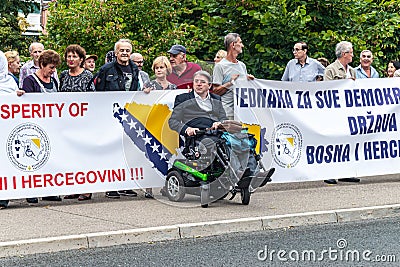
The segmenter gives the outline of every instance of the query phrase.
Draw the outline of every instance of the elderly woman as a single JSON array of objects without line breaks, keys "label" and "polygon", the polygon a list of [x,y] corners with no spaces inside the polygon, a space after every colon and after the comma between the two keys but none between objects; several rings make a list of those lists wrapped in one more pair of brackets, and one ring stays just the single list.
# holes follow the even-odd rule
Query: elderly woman
[{"label": "elderly woman", "polygon": [[8,73],[17,83],[19,86],[19,80],[16,75],[18,75],[20,71],[21,64],[20,63],[20,59],[19,55],[17,51],[7,51],[5,54],[6,57],[8,62]]},{"label": "elderly woman", "polygon": [[221,60],[227,56],[227,52],[224,50],[219,50],[216,55],[214,59],[215,64],[216,63],[219,63]]},{"label": "elderly woman", "polygon": [[156,79],[149,82],[145,83],[143,92],[148,93],[152,90],[173,90],[178,89],[176,85],[169,82],[166,78],[172,71],[172,68],[168,58],[164,56],[159,56],[153,61],[152,68],[154,72]]},{"label": "elderly woman", "polygon": [[61,72],[60,77],[60,92],[78,92],[93,91],[95,90],[94,85],[91,81],[93,77],[92,73],[88,70],[84,68],[85,61],[86,57],[86,52],[84,48],[77,44],[73,44],[68,46],[65,51],[64,58],[67,63],[69,69]]},{"label": "elderly woman", "polygon": [[7,59],[5,55],[1,50],[0,53],[0,92],[3,93],[14,93],[18,90],[18,86],[14,79],[9,75],[8,70],[8,63]]},{"label": "elderly woman", "polygon": [[[159,56],[154,60],[152,65],[152,69],[154,72],[156,79],[149,82],[145,83],[143,91],[148,94],[151,90],[173,90],[178,89],[176,85],[169,82],[166,78],[172,71],[172,67],[168,58],[164,56]],[[151,188],[147,188],[145,193],[145,197],[148,198],[154,198],[153,193]]]},{"label": "elderly woman", "polygon": [[61,59],[58,53],[53,50],[45,50],[40,54],[38,61],[40,69],[35,72],[24,79],[22,89],[27,93],[52,93],[58,91],[58,84],[56,80],[52,76],[53,73],[55,73],[57,67],[60,63]]},{"label": "elderly woman", "polygon": [[[8,63],[7,59],[5,55],[1,50],[0,53],[0,94],[7,93],[16,93],[19,95],[18,85],[13,78],[9,75],[8,70]],[[0,200],[0,209],[3,209],[8,207],[9,200]]]},{"label": "elderly woman", "polygon": [[[84,48],[76,44],[72,44],[67,47],[64,56],[66,62],[69,69],[61,72],[60,77],[60,92],[77,92],[96,91],[92,80],[93,77],[92,72],[84,68],[85,64],[86,56],[86,52]],[[82,194],[73,194],[64,196],[64,199],[73,199],[77,198],[79,202],[80,201],[91,200],[92,194],[90,193],[86,193]]]},{"label": "elderly woman", "polygon": [[386,71],[387,77],[392,78],[390,77],[394,77],[394,73],[399,69],[400,69],[400,62],[398,61],[391,60],[388,64],[387,67]]},{"label": "elderly woman", "polygon": [[[40,55],[38,59],[38,63],[40,68],[34,73],[28,76],[24,79],[22,89],[27,93],[53,93],[58,91],[59,86],[56,79],[52,76],[56,71],[57,66],[60,64],[61,60],[60,55],[56,51],[52,50],[44,50]],[[42,200],[51,201],[61,201],[62,199],[58,196],[48,196],[46,197],[42,197]],[[38,203],[38,198],[32,198],[27,202],[32,203]]]}]

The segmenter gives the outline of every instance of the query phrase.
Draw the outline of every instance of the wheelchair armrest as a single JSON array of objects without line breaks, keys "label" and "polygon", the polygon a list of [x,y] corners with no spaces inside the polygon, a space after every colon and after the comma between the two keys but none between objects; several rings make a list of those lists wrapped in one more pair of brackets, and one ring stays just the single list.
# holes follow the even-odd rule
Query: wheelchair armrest
[{"label": "wheelchair armrest", "polygon": [[231,133],[238,133],[242,131],[243,127],[242,128],[242,123],[237,121],[231,120],[225,120],[220,124],[218,128],[221,130]]}]

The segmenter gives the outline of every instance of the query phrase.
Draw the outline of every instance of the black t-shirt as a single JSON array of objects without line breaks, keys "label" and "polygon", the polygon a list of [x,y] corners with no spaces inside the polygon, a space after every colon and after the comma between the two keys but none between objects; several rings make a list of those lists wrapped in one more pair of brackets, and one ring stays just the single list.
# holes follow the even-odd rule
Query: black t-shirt
[{"label": "black t-shirt", "polygon": [[125,89],[126,91],[130,91],[131,86],[132,82],[133,76],[132,70],[130,65],[121,65],[117,63],[120,69],[122,70],[125,81]]}]

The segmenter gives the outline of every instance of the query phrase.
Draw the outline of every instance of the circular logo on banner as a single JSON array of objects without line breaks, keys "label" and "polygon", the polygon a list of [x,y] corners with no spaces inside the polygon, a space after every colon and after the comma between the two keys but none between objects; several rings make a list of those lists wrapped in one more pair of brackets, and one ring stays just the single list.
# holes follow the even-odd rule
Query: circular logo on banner
[{"label": "circular logo on banner", "polygon": [[25,123],[19,125],[13,129],[7,140],[7,153],[8,157],[14,166],[18,169],[27,172],[38,170],[48,161],[50,153],[50,143],[47,135],[42,128],[35,124],[31,123]]},{"label": "circular logo on banner", "polygon": [[303,140],[302,139],[302,135],[299,129],[295,125],[288,123],[283,123],[276,126],[272,135],[271,147],[273,159],[280,167],[285,168],[291,168],[297,165],[300,159]]}]

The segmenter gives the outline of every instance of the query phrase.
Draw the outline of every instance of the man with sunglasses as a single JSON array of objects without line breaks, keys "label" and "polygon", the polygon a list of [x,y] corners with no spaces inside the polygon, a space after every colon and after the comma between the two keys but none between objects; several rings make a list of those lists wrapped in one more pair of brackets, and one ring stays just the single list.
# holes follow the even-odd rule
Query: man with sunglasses
[{"label": "man with sunglasses", "polygon": [[308,45],[304,42],[297,42],[294,46],[292,51],[295,58],[288,62],[283,75],[281,79],[282,81],[301,82],[313,82],[321,79],[324,75],[325,67],[321,63],[314,59],[307,56],[308,49]]},{"label": "man with sunglasses", "polygon": [[193,89],[193,74],[202,69],[199,65],[192,62],[188,62],[186,58],[186,48],[181,45],[173,45],[168,52],[170,55],[170,61],[172,68],[172,72],[167,76],[167,80],[171,83],[176,85],[178,89]]},{"label": "man with sunglasses", "polygon": [[143,56],[139,53],[132,53],[130,57],[130,58],[137,66],[139,70],[139,90],[143,90],[145,84],[151,81],[150,80],[148,73],[142,70],[144,64],[144,60]]},{"label": "man with sunglasses", "polygon": [[369,50],[363,50],[360,54],[360,64],[359,66],[355,68],[356,72],[356,77],[357,79],[370,78],[379,78],[379,75],[375,68],[371,66],[371,65],[373,61],[373,56],[371,51]]}]

